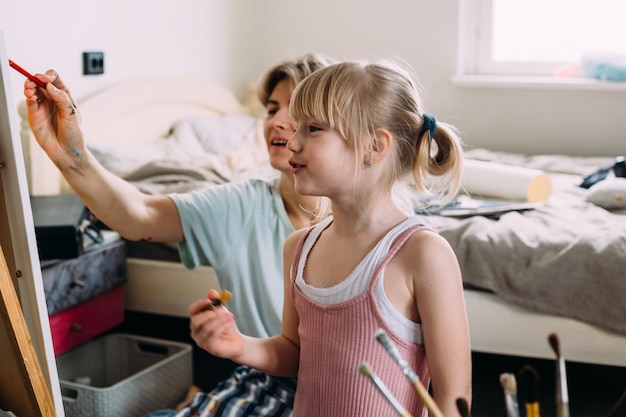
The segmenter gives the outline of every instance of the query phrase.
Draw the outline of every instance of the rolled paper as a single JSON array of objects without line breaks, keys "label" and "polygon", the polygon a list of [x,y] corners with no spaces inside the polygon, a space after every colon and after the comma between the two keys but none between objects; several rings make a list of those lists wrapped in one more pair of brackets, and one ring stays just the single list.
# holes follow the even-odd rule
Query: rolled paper
[{"label": "rolled paper", "polygon": [[465,160],[462,181],[462,192],[478,197],[503,199],[514,201],[541,202],[547,201],[552,191],[552,185],[550,177],[547,173],[541,170],[482,161],[470,160]]}]

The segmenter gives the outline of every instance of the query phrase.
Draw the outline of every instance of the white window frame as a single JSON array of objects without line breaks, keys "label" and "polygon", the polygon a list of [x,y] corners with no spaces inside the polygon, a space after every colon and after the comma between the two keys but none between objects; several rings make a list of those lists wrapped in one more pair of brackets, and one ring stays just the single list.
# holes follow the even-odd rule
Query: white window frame
[{"label": "white window frame", "polygon": [[604,82],[585,77],[557,77],[553,75],[555,70],[566,63],[558,62],[538,62],[530,63],[494,62],[491,57],[491,30],[492,0],[459,0],[457,60],[456,75],[452,78],[456,85],[471,86],[488,86],[558,88],[579,88],[599,90],[626,91],[626,83],[616,83]]}]

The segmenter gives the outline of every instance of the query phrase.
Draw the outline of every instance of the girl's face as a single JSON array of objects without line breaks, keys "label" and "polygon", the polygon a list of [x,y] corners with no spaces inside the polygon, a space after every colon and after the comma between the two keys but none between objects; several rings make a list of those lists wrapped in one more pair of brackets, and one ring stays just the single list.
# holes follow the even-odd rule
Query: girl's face
[{"label": "girl's face", "polygon": [[276,85],[270,96],[266,105],[267,114],[264,123],[264,135],[268,149],[270,165],[274,168],[282,172],[288,173],[292,170],[289,161],[290,153],[286,145],[293,134],[296,126],[294,121],[290,118],[288,110],[292,90],[288,81],[284,79]]},{"label": "girl's face", "polygon": [[327,124],[313,119],[297,120],[297,127],[295,133],[289,142],[288,147],[292,154],[290,159],[291,171],[294,175],[296,192],[305,195],[326,196],[332,198],[336,195],[344,195],[353,188],[355,177],[355,153],[338,133]]}]

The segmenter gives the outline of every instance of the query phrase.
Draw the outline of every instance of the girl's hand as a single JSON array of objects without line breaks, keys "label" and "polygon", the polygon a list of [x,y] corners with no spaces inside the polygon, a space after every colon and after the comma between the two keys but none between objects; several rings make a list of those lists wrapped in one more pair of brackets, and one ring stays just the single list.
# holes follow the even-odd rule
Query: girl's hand
[{"label": "girl's hand", "polygon": [[218,299],[219,293],[215,290],[210,290],[207,298],[195,302],[189,307],[190,315],[190,326],[192,339],[196,342],[198,346],[204,349],[215,356],[234,360],[243,353],[243,338],[236,325],[233,314],[222,305],[212,309],[213,301]]},{"label": "girl's hand", "polygon": [[37,142],[59,168],[78,165],[81,157],[86,151],[83,136],[80,124],[81,120],[79,111],[69,89],[65,85],[55,70],[48,70],[45,75],[38,74],[38,78],[47,83],[46,88],[38,87],[33,81],[26,79],[24,86],[24,92],[28,114],[28,120]]}]

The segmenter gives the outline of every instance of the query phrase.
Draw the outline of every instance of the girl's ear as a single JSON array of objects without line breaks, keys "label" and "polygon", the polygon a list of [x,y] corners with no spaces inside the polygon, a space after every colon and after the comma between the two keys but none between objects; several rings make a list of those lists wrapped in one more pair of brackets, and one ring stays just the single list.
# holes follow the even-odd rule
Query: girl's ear
[{"label": "girl's ear", "polygon": [[390,132],[386,129],[378,129],[375,134],[373,139],[372,146],[371,159],[372,163],[377,163],[383,160],[389,153],[391,149],[393,142],[393,137]]}]

